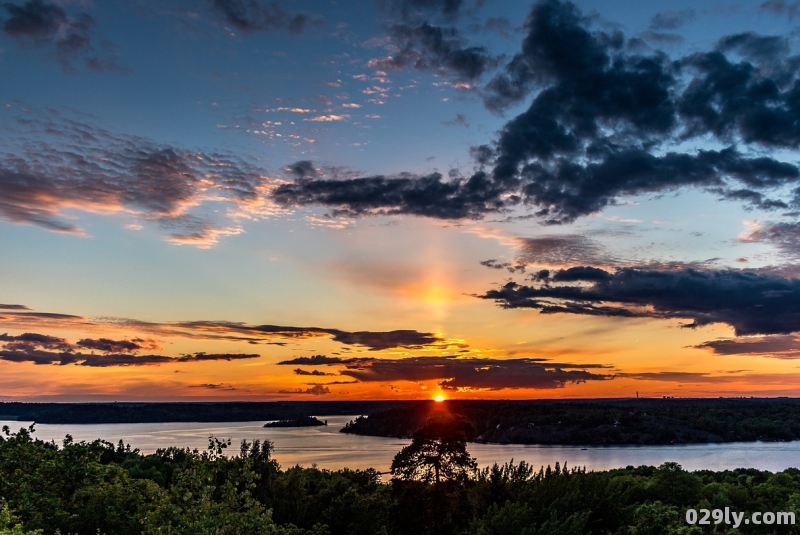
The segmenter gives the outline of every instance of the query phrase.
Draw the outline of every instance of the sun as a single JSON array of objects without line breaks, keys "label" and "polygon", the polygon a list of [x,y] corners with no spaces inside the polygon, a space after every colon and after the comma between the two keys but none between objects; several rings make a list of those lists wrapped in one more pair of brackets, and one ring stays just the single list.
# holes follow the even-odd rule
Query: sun
[{"label": "sun", "polygon": [[445,397],[442,395],[438,395],[434,397],[434,401],[438,403],[438,402],[442,402],[445,401]]}]

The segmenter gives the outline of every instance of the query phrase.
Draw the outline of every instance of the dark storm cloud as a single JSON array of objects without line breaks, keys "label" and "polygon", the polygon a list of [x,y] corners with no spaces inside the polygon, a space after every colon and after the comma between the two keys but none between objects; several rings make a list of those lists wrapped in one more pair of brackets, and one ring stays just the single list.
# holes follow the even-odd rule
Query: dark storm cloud
[{"label": "dark storm cloud", "polygon": [[659,271],[624,268],[612,272],[590,267],[576,267],[569,269],[543,273],[538,285],[526,286],[511,282],[499,289],[490,291],[480,297],[494,300],[504,308],[534,308],[543,313],[564,313],[616,317],[680,318],[694,320],[686,327],[695,327],[715,323],[723,323],[733,327],[736,335],[769,334],[784,334],[800,330],[800,279],[789,279],[777,276],[729,270],[715,271],[701,271],[690,269],[675,271]]},{"label": "dark storm cloud", "polygon": [[588,372],[587,369],[601,369],[606,367],[598,364],[584,365],[548,362],[544,359],[466,359],[451,357],[412,357],[403,359],[351,359],[340,374],[350,376],[361,382],[387,382],[403,380],[416,382],[431,380],[440,380],[439,386],[446,389],[481,389],[494,390],[528,388],[540,389],[559,388],[569,383],[580,383],[592,380],[604,380],[613,379],[612,375]]},{"label": "dark storm cloud", "polygon": [[320,19],[304,14],[293,14],[286,11],[279,2],[267,2],[259,0],[213,0],[212,10],[225,18],[226,23],[237,29],[248,32],[265,31],[285,31],[292,34],[300,34],[307,26],[321,24]]},{"label": "dark storm cloud", "polygon": [[[273,199],[282,206],[322,205],[348,215],[405,214],[445,219],[478,218],[517,206],[529,206],[545,224],[568,223],[618,202],[619,197],[697,188],[764,210],[800,206],[800,196],[781,199],[779,191],[797,186],[800,174],[796,165],[772,157],[771,150],[800,148],[800,57],[790,55],[787,38],[743,33],[725,36],[710,50],[672,59],[665,53],[645,50],[619,31],[592,30],[591,23],[573,4],[554,0],[544,0],[535,4],[526,22],[526,34],[520,50],[484,88],[485,105],[496,113],[527,101],[527,108],[502,127],[495,142],[475,148],[474,154],[482,170],[469,177],[455,176],[448,181],[438,174],[422,176],[375,176],[336,181],[302,178],[274,189]],[[412,43],[410,56],[401,52],[390,59],[402,66],[426,57],[417,46],[421,34],[407,24],[399,26],[396,33]],[[654,23],[659,28],[672,27],[690,15],[685,13],[660,16]],[[703,141],[708,150],[685,150],[687,140]]]},{"label": "dark storm cloud", "polygon": [[90,33],[95,24],[94,20],[88,13],[78,13],[70,17],[61,6],[55,3],[48,3],[41,0],[30,0],[20,5],[9,2],[3,4],[7,17],[2,26],[4,33],[23,42],[31,43],[40,47],[52,45],[55,58],[67,69],[74,69],[73,64],[77,59],[82,59],[86,67],[96,71],[109,70],[125,70],[119,66],[114,58],[97,55],[92,44]]},{"label": "dark storm cloud", "polygon": [[651,18],[650,27],[653,30],[674,30],[695,19],[697,15],[693,9],[686,9],[678,11],[670,10],[658,13]]},{"label": "dark storm cloud", "polygon": [[23,305],[13,304],[0,304],[0,310],[32,310],[28,307]]},{"label": "dark storm cloud", "polygon": [[17,223],[34,224],[54,231],[81,233],[81,228],[63,217],[62,211],[68,208],[94,212],[122,212],[137,215],[170,231],[170,241],[206,246],[212,245],[219,235],[235,234],[238,230],[189,213],[190,209],[199,205],[211,194],[246,211],[251,204],[257,204],[267,183],[264,172],[228,154],[208,153],[158,144],[142,138],[118,135],[75,120],[56,111],[20,114],[6,126],[19,145],[6,152],[0,151],[0,218]]},{"label": "dark storm cloud", "polygon": [[788,359],[800,358],[800,341],[794,335],[774,335],[762,337],[750,337],[735,339],[725,339],[709,341],[693,346],[694,348],[711,350],[714,354],[723,355],[761,355],[775,358]]},{"label": "dark storm cloud", "polygon": [[424,22],[420,24],[399,23],[389,26],[387,31],[395,49],[389,57],[372,60],[371,64],[385,70],[397,70],[411,68],[421,71],[430,71],[450,76],[460,81],[469,82],[479,79],[487,70],[492,68],[497,64],[497,60],[484,46],[470,46],[456,28],[435,26]]},{"label": "dark storm cloud", "polygon": [[333,373],[329,373],[323,372],[319,370],[304,370],[300,368],[293,369],[293,374],[304,376],[334,376],[338,374]]}]

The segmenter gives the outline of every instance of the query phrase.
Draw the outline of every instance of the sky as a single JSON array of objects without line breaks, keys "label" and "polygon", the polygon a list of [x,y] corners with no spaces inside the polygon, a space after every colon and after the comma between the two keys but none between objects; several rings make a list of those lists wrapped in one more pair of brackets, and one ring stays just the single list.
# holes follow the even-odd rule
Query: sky
[{"label": "sky", "polygon": [[0,9],[0,400],[42,401],[446,399],[492,399],[761,396],[800,396],[800,40],[800,2],[787,0],[639,2],[608,0],[501,2],[486,0],[271,1],[267,0],[8,0]]}]

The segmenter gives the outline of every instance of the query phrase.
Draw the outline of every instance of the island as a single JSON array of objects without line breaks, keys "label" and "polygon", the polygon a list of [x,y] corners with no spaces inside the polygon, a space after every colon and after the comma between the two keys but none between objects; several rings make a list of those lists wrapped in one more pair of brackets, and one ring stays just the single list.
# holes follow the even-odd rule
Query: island
[{"label": "island", "polygon": [[303,417],[285,420],[279,420],[265,423],[263,427],[268,428],[304,427],[327,426],[327,420],[321,421],[315,417],[311,416]]}]

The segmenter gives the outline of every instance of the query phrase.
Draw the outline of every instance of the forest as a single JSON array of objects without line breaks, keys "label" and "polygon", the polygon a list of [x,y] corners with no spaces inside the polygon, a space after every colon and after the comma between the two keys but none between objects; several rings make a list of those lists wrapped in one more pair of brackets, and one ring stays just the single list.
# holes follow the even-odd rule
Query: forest
[{"label": "forest", "polygon": [[35,439],[35,425],[15,432],[4,426],[0,439],[0,535],[193,534],[354,535],[575,535],[579,534],[636,535],[800,533],[798,525],[741,525],[735,530],[731,524],[687,525],[686,509],[729,509],[738,512],[800,512],[800,470],[792,468],[779,473],[747,469],[687,472],[675,463],[593,472],[580,467],[556,466],[538,467],[512,462],[479,469],[468,451],[467,437],[476,431],[464,417],[442,414],[431,416],[412,435],[414,440],[394,457],[390,474],[371,470],[326,470],[315,467],[281,467],[272,456],[272,443],[255,441],[232,445],[229,440],[210,437],[207,451],[167,448],[146,456],[120,442],[75,443],[68,434],[60,445]]},{"label": "forest", "polygon": [[[740,441],[787,441],[800,439],[800,399],[733,398],[705,399],[634,399],[619,400],[583,400],[491,401],[451,400],[444,403],[448,412],[463,418],[471,424],[473,432],[467,440],[507,444],[548,444],[575,445],[716,443]],[[380,408],[347,424],[341,432],[375,436],[408,437],[425,422],[435,403],[428,401],[394,407]]]}]

